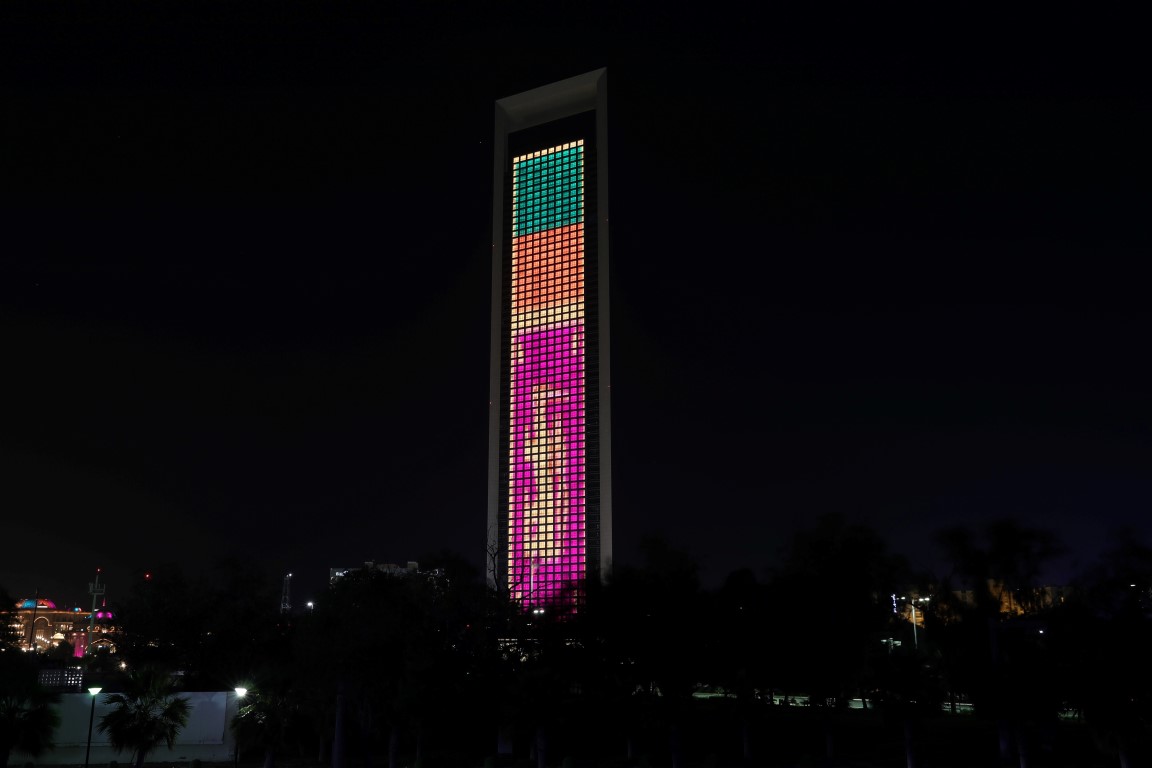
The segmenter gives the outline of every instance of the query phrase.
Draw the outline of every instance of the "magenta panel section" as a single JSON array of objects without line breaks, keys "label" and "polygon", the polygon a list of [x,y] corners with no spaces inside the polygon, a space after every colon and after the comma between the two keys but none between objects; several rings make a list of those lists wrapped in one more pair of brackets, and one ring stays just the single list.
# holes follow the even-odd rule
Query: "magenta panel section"
[{"label": "magenta panel section", "polygon": [[509,582],[513,596],[529,607],[570,601],[568,592],[585,574],[585,426],[584,325],[579,319],[524,331],[512,337],[511,443],[510,447]]}]

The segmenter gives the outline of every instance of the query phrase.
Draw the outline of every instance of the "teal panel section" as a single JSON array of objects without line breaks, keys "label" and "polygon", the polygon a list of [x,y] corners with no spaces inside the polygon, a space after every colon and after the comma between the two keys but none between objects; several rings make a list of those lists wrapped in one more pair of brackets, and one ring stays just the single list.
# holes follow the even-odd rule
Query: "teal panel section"
[{"label": "teal panel section", "polygon": [[513,237],[526,235],[549,229],[583,222],[583,146],[581,145],[513,163]]}]

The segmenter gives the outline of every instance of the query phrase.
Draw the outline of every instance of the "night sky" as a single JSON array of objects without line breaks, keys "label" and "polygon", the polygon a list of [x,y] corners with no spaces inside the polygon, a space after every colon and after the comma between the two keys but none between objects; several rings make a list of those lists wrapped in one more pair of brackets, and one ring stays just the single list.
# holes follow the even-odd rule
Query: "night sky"
[{"label": "night sky", "polygon": [[1064,580],[1122,525],[1148,533],[1152,486],[1152,376],[1147,261],[1152,114],[1136,24],[1124,18],[898,11],[803,13],[770,5],[754,13],[714,4],[439,4],[213,2],[5,5],[0,25],[1,342],[6,410],[0,433],[1,586],[82,605],[95,568],[103,567],[111,600],[126,597],[133,573],[175,561],[195,572],[222,555],[249,557],[276,575],[292,570],[297,603],[315,594],[332,566],[405,561],[445,548],[482,564],[486,519],[493,100],[602,66],[609,68],[611,183],[615,557],[634,563],[641,538],[658,532],[698,557],[707,586],[735,568],[770,566],[793,530],[830,511],[873,526],[917,564],[943,572],[932,534],[943,526],[1007,516],[1060,533],[1070,551],[1049,577]]}]

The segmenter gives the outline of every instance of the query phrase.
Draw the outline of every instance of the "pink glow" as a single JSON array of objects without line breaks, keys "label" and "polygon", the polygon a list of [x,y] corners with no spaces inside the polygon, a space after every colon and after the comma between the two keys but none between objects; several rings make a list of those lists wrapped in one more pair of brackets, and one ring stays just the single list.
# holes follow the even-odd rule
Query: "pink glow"
[{"label": "pink glow", "polygon": [[513,338],[510,464],[509,581],[513,593],[526,607],[554,602],[566,588],[583,577],[585,569],[585,444],[584,329],[581,320],[574,320],[520,333]]},{"label": "pink glow", "polygon": [[508,496],[508,583],[512,596],[527,608],[548,605],[575,607],[578,595],[567,590],[578,585],[586,573],[585,402],[583,144],[578,140],[519,156],[513,160],[512,260],[510,280],[510,412]]}]

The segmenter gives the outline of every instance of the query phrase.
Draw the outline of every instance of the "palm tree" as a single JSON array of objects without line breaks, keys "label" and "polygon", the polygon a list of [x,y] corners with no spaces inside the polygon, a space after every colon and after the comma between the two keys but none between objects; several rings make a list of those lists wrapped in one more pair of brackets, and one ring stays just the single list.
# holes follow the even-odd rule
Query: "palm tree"
[{"label": "palm tree", "polygon": [[243,742],[259,744],[264,750],[265,759],[264,768],[274,768],[276,753],[286,745],[294,734],[299,734],[303,723],[299,698],[289,689],[270,688],[264,691],[250,692],[247,704],[240,708],[232,723],[238,739]]},{"label": "palm tree", "polygon": [[100,732],[107,734],[111,746],[118,751],[133,750],[135,768],[141,768],[147,755],[163,742],[171,750],[179,733],[187,723],[190,713],[189,699],[177,697],[177,685],[170,675],[157,669],[146,667],[130,674],[125,692],[105,694],[104,702],[116,708],[102,717],[98,727]]},{"label": "palm tree", "polygon": [[35,756],[52,747],[53,734],[60,721],[59,715],[50,705],[55,697],[38,684],[36,667],[10,649],[0,650],[0,768],[7,768],[10,751],[17,750]]}]

